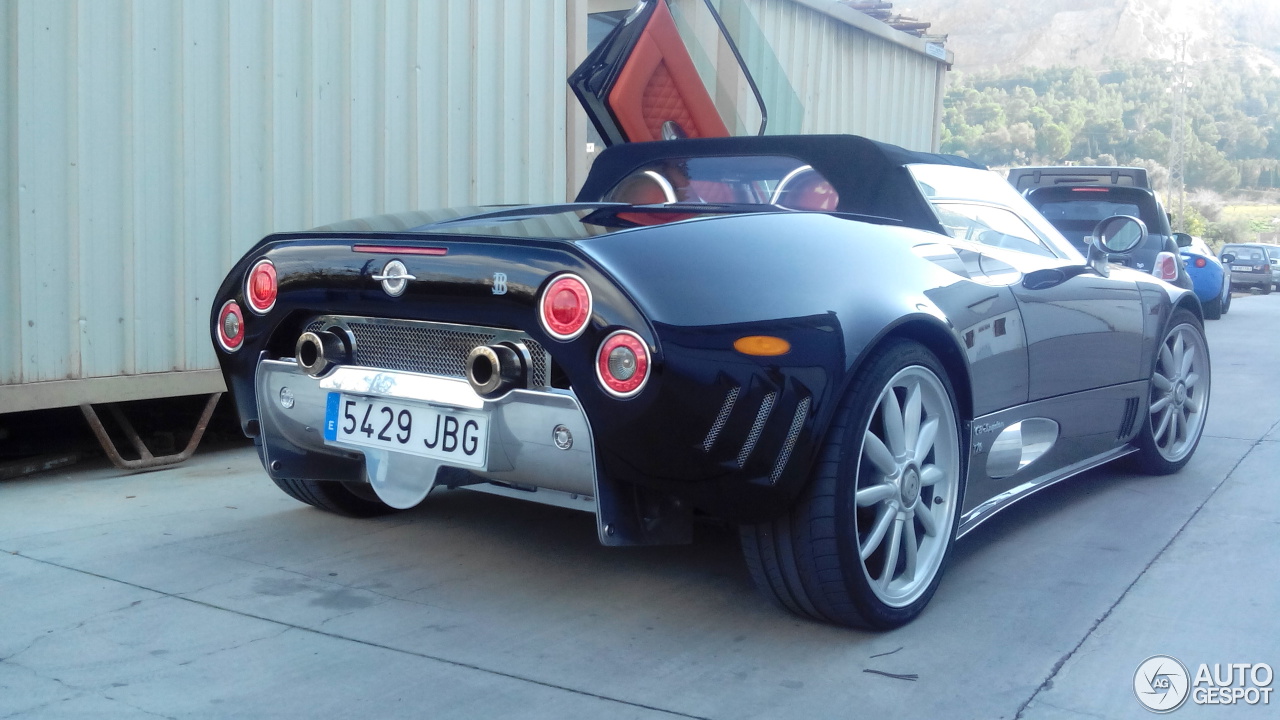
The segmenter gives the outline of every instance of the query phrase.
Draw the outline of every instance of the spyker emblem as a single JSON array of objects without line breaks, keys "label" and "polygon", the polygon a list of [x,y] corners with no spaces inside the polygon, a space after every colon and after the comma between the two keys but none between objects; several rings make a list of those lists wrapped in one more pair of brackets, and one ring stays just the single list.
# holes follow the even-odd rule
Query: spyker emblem
[{"label": "spyker emblem", "polygon": [[499,272],[495,272],[493,275],[493,281],[492,294],[497,295],[502,295],[506,294],[508,289],[507,282],[507,277],[505,273]]},{"label": "spyker emblem", "polygon": [[380,281],[384,290],[389,296],[396,297],[400,295],[405,291],[409,280],[416,280],[415,276],[409,274],[405,265],[400,260],[391,260],[384,267],[381,273],[372,275],[373,280]]}]

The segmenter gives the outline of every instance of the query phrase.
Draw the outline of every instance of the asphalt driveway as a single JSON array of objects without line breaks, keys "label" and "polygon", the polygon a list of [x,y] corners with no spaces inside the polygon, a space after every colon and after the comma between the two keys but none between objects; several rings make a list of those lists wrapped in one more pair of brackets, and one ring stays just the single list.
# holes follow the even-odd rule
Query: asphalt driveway
[{"label": "asphalt driveway", "polygon": [[[1193,670],[1200,663],[1280,663],[1280,577],[1272,553],[1280,544],[1280,406],[1273,379],[1280,350],[1280,294],[1237,298],[1227,317],[1207,324],[1215,373],[1206,435],[1193,461],[1177,476],[1150,479],[1108,466],[1025,500],[963,539],[932,605],[914,624],[886,634],[861,633],[802,621],[772,608],[753,591],[730,528],[700,527],[692,547],[611,549],[600,547],[590,515],[458,490],[435,493],[416,510],[377,520],[351,520],[322,513],[287,498],[265,477],[251,449],[203,453],[180,467],[129,477],[101,464],[0,482],[0,718],[288,717],[749,718],[1146,718],[1134,694],[1134,670],[1149,655],[1172,654]],[[1182,706],[1177,717],[1276,717],[1280,697],[1268,706]]]}]

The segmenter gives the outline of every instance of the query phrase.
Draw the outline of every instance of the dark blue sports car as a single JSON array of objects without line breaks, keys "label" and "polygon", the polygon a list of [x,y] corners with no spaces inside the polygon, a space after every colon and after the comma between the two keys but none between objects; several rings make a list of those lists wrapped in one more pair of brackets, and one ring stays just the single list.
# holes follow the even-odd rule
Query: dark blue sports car
[{"label": "dark blue sports car", "polygon": [[[372,218],[264,238],[231,269],[213,304],[210,330],[245,433],[256,442],[266,473],[286,494],[327,511],[364,516],[415,507],[437,488],[475,490],[594,513],[600,542],[613,546],[689,542],[694,521],[704,516],[738,524],[749,570],[767,597],[800,615],[841,624],[888,629],[913,619],[933,597],[955,540],[1022,496],[1124,456],[1148,473],[1174,473],[1192,457],[1201,436],[1210,396],[1210,359],[1194,294],[1107,260],[1142,243],[1145,232],[1136,218],[1114,217],[1099,223],[1084,257],[999,177],[960,158],[919,153],[853,136],[723,137],[710,105],[641,109],[613,104],[686,71],[665,2],[648,2],[621,24],[574,75],[574,86],[608,143],[574,202],[550,206],[453,209]],[[646,48],[644,68],[629,64],[638,47]]]}]

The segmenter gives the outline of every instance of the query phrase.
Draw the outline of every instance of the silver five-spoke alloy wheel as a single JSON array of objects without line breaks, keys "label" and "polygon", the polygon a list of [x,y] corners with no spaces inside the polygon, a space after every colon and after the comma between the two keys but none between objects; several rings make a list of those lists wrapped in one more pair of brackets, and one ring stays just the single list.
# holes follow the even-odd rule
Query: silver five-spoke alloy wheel
[{"label": "silver five-spoke alloy wheel", "polygon": [[945,559],[958,503],[960,467],[955,410],[944,383],[927,367],[912,365],[899,370],[883,388],[863,435],[855,494],[857,541],[862,567],[869,585],[880,601],[894,608],[912,604],[927,590]]},{"label": "silver five-spoke alloy wheel", "polygon": [[1203,336],[1193,325],[1182,323],[1172,328],[1161,345],[1152,379],[1149,412],[1155,448],[1166,461],[1179,462],[1195,448],[1205,421],[1210,382],[1208,348]]}]

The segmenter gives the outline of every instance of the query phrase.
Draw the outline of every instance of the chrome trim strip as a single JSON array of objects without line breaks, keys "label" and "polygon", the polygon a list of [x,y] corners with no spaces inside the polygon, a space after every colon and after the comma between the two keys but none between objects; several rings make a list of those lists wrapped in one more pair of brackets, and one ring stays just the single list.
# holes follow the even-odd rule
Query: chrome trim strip
[{"label": "chrome trim strip", "polygon": [[667,204],[676,203],[678,199],[673,186],[664,176],[657,172],[652,170],[647,170],[642,173],[658,184],[662,191]]},{"label": "chrome trim strip", "polygon": [[1015,502],[1069,478],[1137,451],[1133,446],[1123,446],[1092,457],[1061,469],[1057,472],[1031,480],[991,498],[961,516],[957,534],[958,539]]},{"label": "chrome trim strip", "polygon": [[595,499],[591,496],[543,488],[524,489],[491,483],[482,483],[471,485],[462,485],[457,489],[473,491],[558,507],[595,513],[596,509]]},{"label": "chrome trim strip", "polygon": [[769,204],[777,205],[784,192],[789,191],[787,187],[794,179],[802,174],[811,172],[817,174],[811,165],[806,164],[795,168],[780,180],[769,200]]},{"label": "chrome trim strip", "polygon": [[486,401],[478,395],[467,381],[444,377],[413,373],[385,371],[357,366],[342,366],[336,368],[328,375],[320,379],[319,386],[322,390],[411,400],[434,405],[470,409],[483,409]]}]

